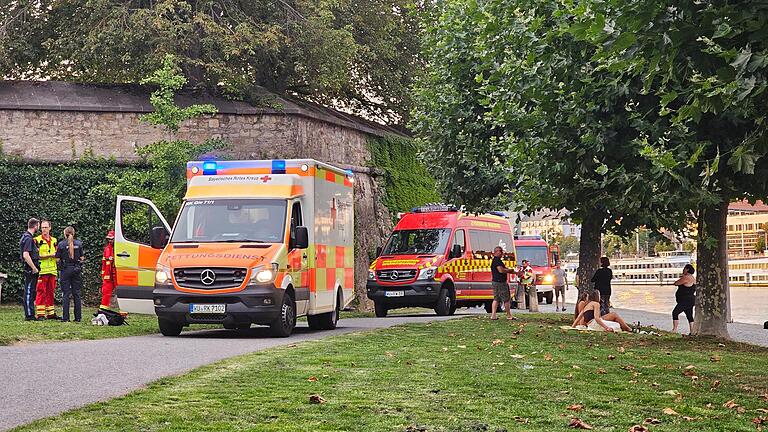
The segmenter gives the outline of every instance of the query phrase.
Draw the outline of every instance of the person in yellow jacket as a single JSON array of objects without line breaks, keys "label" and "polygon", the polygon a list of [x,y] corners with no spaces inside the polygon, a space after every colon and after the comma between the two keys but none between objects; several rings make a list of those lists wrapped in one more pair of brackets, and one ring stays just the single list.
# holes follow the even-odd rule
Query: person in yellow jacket
[{"label": "person in yellow jacket", "polygon": [[50,234],[51,230],[51,223],[47,220],[42,220],[40,225],[42,233],[34,239],[39,249],[40,261],[40,270],[36,290],[35,308],[36,320],[40,321],[46,319],[58,319],[54,306],[54,294],[57,282],[58,268],[55,256],[57,245],[57,239]]}]

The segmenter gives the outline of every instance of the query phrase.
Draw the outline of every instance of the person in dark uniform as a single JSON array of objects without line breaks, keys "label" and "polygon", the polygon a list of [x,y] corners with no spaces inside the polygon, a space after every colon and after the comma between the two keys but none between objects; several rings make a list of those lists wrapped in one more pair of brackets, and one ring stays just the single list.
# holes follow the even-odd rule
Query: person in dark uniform
[{"label": "person in dark uniform", "polygon": [[594,274],[591,280],[594,284],[594,289],[600,292],[600,306],[601,315],[607,315],[610,311],[611,282],[613,277],[612,270],[609,268],[610,264],[608,257],[600,257],[601,269],[600,267]]},{"label": "person in dark uniform", "polygon": [[695,304],[695,297],[696,287],[694,274],[696,269],[690,264],[686,264],[683,269],[683,276],[673,283],[678,287],[675,295],[677,303],[672,313],[673,321],[673,327],[672,332],[676,333],[678,328],[679,322],[678,318],[680,313],[684,312],[689,324],[689,335],[694,321],[693,311]]},{"label": "person in dark uniform", "polygon": [[80,322],[82,317],[81,291],[82,285],[82,265],[85,259],[82,242],[74,238],[75,232],[74,227],[68,226],[64,231],[65,240],[59,242],[56,253],[56,258],[60,259],[61,269],[60,285],[62,290],[63,315],[62,316],[62,322],[69,322],[69,309],[70,294],[74,303],[74,322]]},{"label": "person in dark uniform", "polygon": [[491,311],[491,320],[497,320],[496,312],[500,303],[503,303],[509,321],[514,319],[511,313],[510,302],[510,291],[507,279],[509,273],[514,273],[514,269],[508,269],[501,259],[504,254],[502,247],[498,246],[494,248],[493,257],[491,264],[492,285],[494,296]]},{"label": "person in dark uniform", "polygon": [[35,218],[28,219],[28,228],[22,235],[20,241],[20,258],[23,267],[24,281],[24,286],[22,300],[23,302],[25,321],[35,320],[35,308],[36,288],[40,265],[39,258],[39,251],[33,237],[39,227],[40,221]]}]

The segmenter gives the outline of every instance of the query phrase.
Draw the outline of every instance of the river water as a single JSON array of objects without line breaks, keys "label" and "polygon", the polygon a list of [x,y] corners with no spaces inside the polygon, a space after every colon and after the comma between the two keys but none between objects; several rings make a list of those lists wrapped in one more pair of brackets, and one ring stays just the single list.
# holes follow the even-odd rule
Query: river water
[{"label": "river water", "polygon": [[[676,287],[670,286],[614,285],[612,287],[611,303],[614,307],[670,314],[675,305],[675,295]],[[768,318],[768,287],[730,287],[731,299],[731,312],[733,321],[746,323],[763,324]],[[574,288],[566,292],[566,299],[573,304],[576,300],[577,292]],[[681,320],[686,319],[681,313]]]}]

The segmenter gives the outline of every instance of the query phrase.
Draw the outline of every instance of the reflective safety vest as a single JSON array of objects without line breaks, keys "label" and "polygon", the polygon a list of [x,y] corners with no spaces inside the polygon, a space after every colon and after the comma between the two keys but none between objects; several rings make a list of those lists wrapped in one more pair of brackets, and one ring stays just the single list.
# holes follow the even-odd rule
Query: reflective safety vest
[{"label": "reflective safety vest", "polygon": [[521,279],[521,283],[528,285],[533,284],[534,280],[534,273],[531,267],[527,266],[522,269],[523,274]]},{"label": "reflective safety vest", "polygon": [[[51,255],[55,255],[57,246],[57,239],[51,236],[47,241],[41,234],[33,239],[38,247],[40,256]],[[58,272],[57,265],[55,256],[48,258],[40,258],[40,275],[56,275]]]}]

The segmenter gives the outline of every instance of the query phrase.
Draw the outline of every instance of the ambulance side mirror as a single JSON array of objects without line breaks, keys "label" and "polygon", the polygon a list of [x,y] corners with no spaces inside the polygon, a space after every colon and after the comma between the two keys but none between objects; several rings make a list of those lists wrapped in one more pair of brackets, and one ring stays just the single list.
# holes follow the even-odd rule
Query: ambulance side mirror
[{"label": "ambulance side mirror", "polygon": [[455,244],[452,249],[451,251],[450,258],[460,258],[463,254],[462,248],[460,244]]},{"label": "ambulance side mirror", "polygon": [[309,244],[308,233],[308,228],[301,226],[295,228],[295,234],[294,247],[298,249],[304,249],[308,248]]},{"label": "ambulance side mirror", "polygon": [[168,243],[168,233],[164,226],[157,226],[152,228],[151,237],[151,247],[155,249],[163,249]]}]

